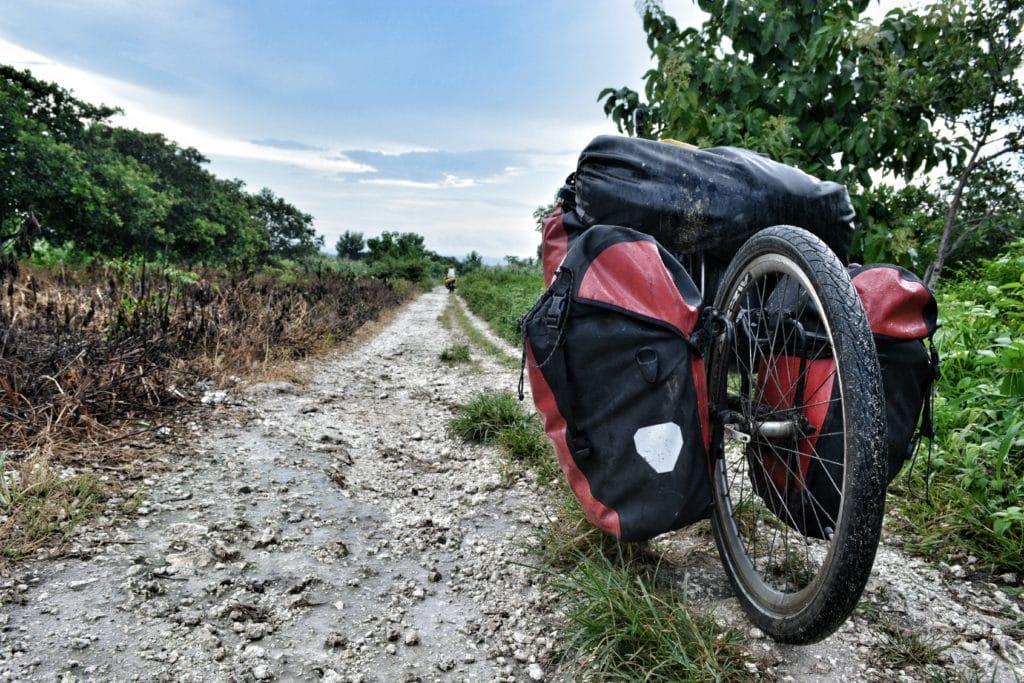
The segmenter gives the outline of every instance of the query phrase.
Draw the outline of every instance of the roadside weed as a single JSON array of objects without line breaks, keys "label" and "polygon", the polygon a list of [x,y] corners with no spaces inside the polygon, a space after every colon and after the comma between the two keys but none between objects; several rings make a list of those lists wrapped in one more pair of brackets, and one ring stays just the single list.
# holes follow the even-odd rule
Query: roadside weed
[{"label": "roadside weed", "polygon": [[498,335],[513,345],[520,344],[519,318],[525,314],[544,290],[543,276],[539,267],[527,268],[483,268],[468,275],[460,282],[460,295],[473,312],[485,320]]},{"label": "roadside weed", "polygon": [[498,392],[494,393],[477,393],[469,402],[458,407],[456,415],[450,422],[448,428],[449,434],[470,442],[488,444],[495,442],[500,431],[512,428],[528,420],[530,415],[511,392]]},{"label": "roadside weed", "polygon": [[925,636],[902,626],[884,620],[879,622],[881,639],[878,648],[882,661],[895,668],[924,668],[937,663],[941,654],[950,647],[952,643],[942,643],[937,635]]},{"label": "roadside weed", "polygon": [[469,342],[474,346],[495,359],[506,367],[517,369],[519,365],[519,359],[510,356],[505,350],[495,343],[471,321],[466,311],[457,299],[453,299],[446,307],[443,315],[452,327],[457,327]]},{"label": "roadside weed", "polygon": [[741,648],[743,637],[739,630],[721,628],[711,617],[688,607],[685,592],[655,590],[657,569],[649,576],[634,571],[623,557],[590,556],[580,555],[573,571],[554,579],[551,584],[560,597],[565,627],[567,674],[572,679],[665,681],[703,680],[753,681],[757,668]]},{"label": "roadside weed", "polygon": [[450,435],[472,442],[498,445],[507,455],[509,460],[502,468],[502,478],[507,484],[525,467],[534,470],[540,482],[546,485],[559,480],[558,468],[549,442],[536,415],[531,412],[510,392],[478,393],[467,403],[458,407],[456,415],[449,423],[448,430]]},{"label": "roadside weed", "polygon": [[55,469],[44,454],[37,453],[16,464],[0,456],[0,565],[25,558],[44,544],[67,539],[79,523],[100,512],[100,500],[106,496],[106,485],[91,473],[62,472]]},{"label": "roadside weed", "polygon": [[439,357],[441,361],[449,365],[468,363],[471,359],[468,345],[462,344],[454,344],[444,349],[441,353]]}]

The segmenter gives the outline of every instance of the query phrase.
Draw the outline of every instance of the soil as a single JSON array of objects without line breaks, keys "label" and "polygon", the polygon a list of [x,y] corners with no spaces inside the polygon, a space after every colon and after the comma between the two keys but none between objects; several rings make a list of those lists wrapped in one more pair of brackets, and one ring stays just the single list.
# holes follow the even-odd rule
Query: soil
[{"label": "soil", "polygon": [[[447,365],[438,359],[443,348],[466,341],[437,321],[452,296],[440,288],[413,301],[384,326],[313,368],[308,382],[240,383],[228,392],[208,392],[209,413],[164,459],[164,468],[146,479],[133,513],[120,513],[125,501],[111,500],[108,512],[80,530],[60,556],[24,563],[0,580],[0,681],[107,680],[548,681],[566,677],[552,603],[531,547],[552,511],[550,495],[526,475],[507,483],[498,451],[455,441],[445,434],[454,406],[483,391],[514,390],[518,377],[508,364],[476,351],[469,364]],[[737,605],[705,529],[698,527],[657,540],[679,582],[686,582],[692,603],[747,633],[754,675],[777,680],[931,680],[937,670],[943,677],[1003,681],[1024,680],[1024,649],[1018,641],[1024,612],[1020,598],[1003,589],[1020,584],[1016,575],[974,581],[970,565],[951,567],[908,556],[888,543],[881,550],[861,609],[835,635],[812,647],[779,646],[750,626]],[[926,667],[890,657],[897,631],[942,651],[927,657]]]}]

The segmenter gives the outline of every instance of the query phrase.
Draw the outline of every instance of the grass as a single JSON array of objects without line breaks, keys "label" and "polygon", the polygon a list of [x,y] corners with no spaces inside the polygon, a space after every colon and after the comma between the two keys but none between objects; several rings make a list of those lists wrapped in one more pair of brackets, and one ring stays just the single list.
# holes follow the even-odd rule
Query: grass
[{"label": "grass", "polygon": [[446,308],[451,321],[474,346],[496,359],[503,365],[511,369],[518,369],[520,362],[518,358],[509,355],[504,348],[495,343],[472,322],[463,307],[457,300],[452,300]]},{"label": "grass", "polygon": [[918,669],[933,676],[941,675],[937,668],[941,654],[953,644],[943,643],[938,635],[923,635],[907,627],[894,622],[889,616],[887,592],[883,589],[878,595],[878,600],[863,600],[858,604],[855,616],[864,619],[875,627],[879,635],[879,640],[875,646],[881,661],[886,666],[897,669]]},{"label": "grass", "polygon": [[877,647],[883,662],[894,668],[919,668],[924,669],[938,663],[938,659],[943,652],[950,647],[950,643],[941,643],[938,635],[925,636],[892,622],[884,621],[879,624],[881,640]]},{"label": "grass", "polygon": [[981,265],[978,272],[957,281],[943,282],[938,293],[941,327],[935,339],[944,364],[933,411],[937,437],[932,458],[925,447],[909,480],[903,476],[893,485],[894,522],[907,539],[910,550],[953,563],[978,558],[972,565],[979,571],[1014,572],[1024,564],[1024,421],[1024,241],[1018,239],[1003,256]]},{"label": "grass", "polygon": [[454,344],[444,349],[438,357],[441,361],[449,365],[468,363],[471,360],[469,348],[466,344]]},{"label": "grass", "polygon": [[62,471],[53,465],[48,454],[37,452],[23,460],[13,463],[0,455],[0,566],[27,558],[41,547],[67,541],[76,525],[102,511],[102,501],[109,495],[108,486],[91,472],[79,473]]},{"label": "grass", "polygon": [[560,597],[567,653],[566,662],[568,678],[592,680],[695,681],[731,681],[754,680],[756,675],[747,666],[753,661],[742,650],[743,635],[739,630],[722,628],[711,617],[689,607],[684,592],[655,590],[657,569],[650,575],[637,571],[623,555],[611,558],[601,554],[594,556],[581,554],[572,572],[554,578],[552,585]]},{"label": "grass", "polygon": [[488,444],[494,443],[500,431],[514,428],[529,420],[531,416],[513,394],[505,391],[495,393],[479,393],[458,408],[456,415],[449,423],[448,431],[453,436],[469,442]]},{"label": "grass", "polygon": [[496,334],[515,346],[522,344],[518,321],[532,306],[544,290],[543,277],[539,267],[523,269],[501,268],[483,268],[460,279],[460,294],[471,311],[489,324]]},{"label": "grass", "polygon": [[510,392],[478,393],[466,403],[458,407],[455,415],[449,422],[448,431],[451,436],[473,443],[498,445],[507,457],[502,473],[503,480],[508,484],[528,468],[534,470],[542,484],[548,484],[559,481],[559,472],[553,451],[537,416],[531,411]]}]

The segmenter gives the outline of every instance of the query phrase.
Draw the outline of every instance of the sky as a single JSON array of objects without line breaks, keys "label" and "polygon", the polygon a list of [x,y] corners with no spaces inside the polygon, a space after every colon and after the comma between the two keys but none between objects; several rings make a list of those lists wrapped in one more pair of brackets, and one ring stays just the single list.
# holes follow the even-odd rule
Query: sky
[{"label": "sky", "polygon": [[[597,134],[616,132],[596,97],[604,87],[642,88],[644,73],[651,65],[641,18],[630,0],[22,0],[5,0],[0,15],[0,62],[31,70],[37,78],[58,83],[81,99],[123,108],[114,124],[166,135],[182,146],[193,146],[210,159],[209,170],[220,177],[241,179],[251,193],[267,187],[312,217],[328,251],[346,229],[372,237],[386,230],[422,234],[428,250],[461,258],[475,251],[490,259],[535,256],[539,238],[531,215],[538,206],[550,204],[584,145]],[[701,14],[690,0],[666,0],[663,5],[682,24],[699,26]]]}]

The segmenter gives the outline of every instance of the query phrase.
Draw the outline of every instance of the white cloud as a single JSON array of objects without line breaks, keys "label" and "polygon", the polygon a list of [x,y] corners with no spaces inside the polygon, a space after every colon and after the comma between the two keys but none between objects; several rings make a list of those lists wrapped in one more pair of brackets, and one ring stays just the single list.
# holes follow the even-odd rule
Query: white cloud
[{"label": "white cloud", "polygon": [[443,180],[434,182],[427,182],[404,179],[361,179],[359,184],[401,188],[435,190],[442,189],[472,187],[487,181],[480,181],[468,178],[462,178],[452,175],[445,175]]},{"label": "white cloud", "polygon": [[314,149],[289,149],[258,144],[249,140],[237,139],[206,130],[159,113],[161,102],[166,96],[151,90],[64,64],[0,38],[0,61],[18,68],[31,70],[35,78],[55,82],[73,91],[78,98],[94,103],[104,103],[120,107],[124,112],[112,118],[114,124],[149,132],[158,132],[182,146],[196,148],[206,155],[288,164],[326,173],[367,173],[376,171],[372,166],[358,163],[337,154],[327,155]]}]

